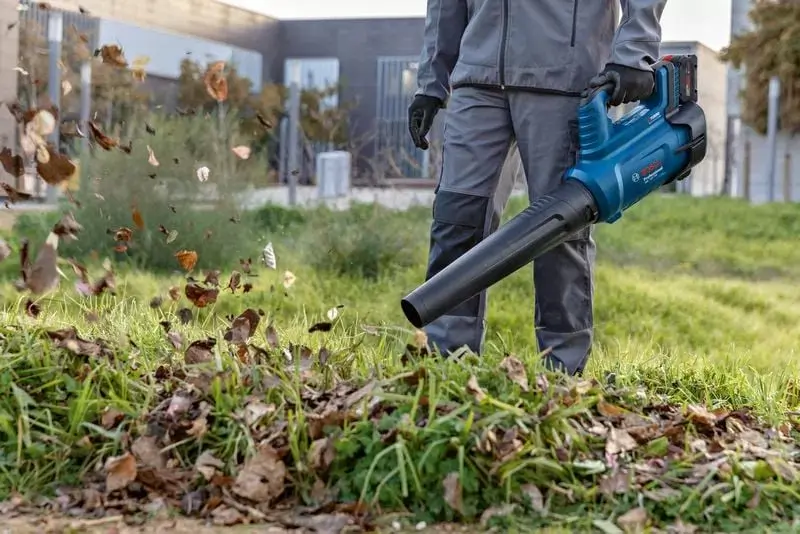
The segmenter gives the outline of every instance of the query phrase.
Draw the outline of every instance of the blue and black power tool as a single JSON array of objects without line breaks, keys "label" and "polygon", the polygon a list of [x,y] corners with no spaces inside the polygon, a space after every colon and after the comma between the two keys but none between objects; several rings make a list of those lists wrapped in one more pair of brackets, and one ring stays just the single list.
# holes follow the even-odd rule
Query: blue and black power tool
[{"label": "blue and black power tool", "polygon": [[654,66],[655,92],[616,122],[608,117],[608,100],[614,85],[599,87],[584,95],[578,113],[580,147],[576,164],[565,173],[564,182],[553,192],[536,200],[527,208],[404,298],[401,303],[405,316],[415,327],[421,328],[473,296],[516,271],[586,227],[599,222],[612,223],[619,219],[624,211],[664,185],[686,178],[706,154],[706,122],[704,113],[697,103],[697,59],[695,55],[663,56]]}]

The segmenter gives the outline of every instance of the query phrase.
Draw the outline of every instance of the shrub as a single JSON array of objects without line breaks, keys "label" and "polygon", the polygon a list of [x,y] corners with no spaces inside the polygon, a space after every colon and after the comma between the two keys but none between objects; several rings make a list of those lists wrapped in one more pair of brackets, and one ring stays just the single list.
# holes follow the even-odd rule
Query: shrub
[{"label": "shrub", "polygon": [[284,233],[303,225],[307,222],[307,212],[277,204],[269,203],[253,211],[249,218],[257,229],[269,233]]},{"label": "shrub", "polygon": [[348,210],[339,212],[321,208],[309,214],[309,220],[303,242],[306,263],[317,269],[341,275],[371,279],[375,279],[424,262],[426,253],[427,219],[415,210],[404,212],[395,212],[376,204],[360,204],[356,203]]}]

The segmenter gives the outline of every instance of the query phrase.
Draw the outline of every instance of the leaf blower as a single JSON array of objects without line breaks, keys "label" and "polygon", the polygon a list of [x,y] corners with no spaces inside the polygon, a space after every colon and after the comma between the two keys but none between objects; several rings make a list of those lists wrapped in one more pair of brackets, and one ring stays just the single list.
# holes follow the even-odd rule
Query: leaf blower
[{"label": "leaf blower", "polygon": [[580,146],[574,166],[566,171],[562,184],[548,195],[543,196],[445,268],[402,299],[401,304],[405,316],[417,329],[422,327],[531,262],[536,258],[592,224],[617,222],[624,211],[664,185],[686,178],[707,153],[705,114],[697,103],[697,57],[693,55],[663,56],[654,66],[655,88],[653,94],[615,122],[608,115],[608,100],[614,85],[604,85],[583,94],[578,113]]}]

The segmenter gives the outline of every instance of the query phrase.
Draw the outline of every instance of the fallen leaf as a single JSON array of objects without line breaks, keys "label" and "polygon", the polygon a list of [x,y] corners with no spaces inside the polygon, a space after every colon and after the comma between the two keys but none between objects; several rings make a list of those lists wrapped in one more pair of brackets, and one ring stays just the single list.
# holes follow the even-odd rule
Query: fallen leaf
[{"label": "fallen leaf", "polygon": [[296,281],[296,276],[290,271],[286,271],[284,272],[283,281],[283,285],[285,289],[289,289]]},{"label": "fallen leaf", "polygon": [[187,271],[191,271],[195,266],[198,260],[198,256],[195,251],[187,250],[181,250],[174,254],[182,268]]},{"label": "fallen leaf", "polygon": [[61,83],[62,92],[63,96],[65,96],[69,94],[72,90],[72,84],[67,80],[63,80]]},{"label": "fallen leaf", "polygon": [[248,459],[240,469],[231,490],[237,495],[257,503],[268,503],[283,493],[285,487],[287,472],[286,466],[272,447],[265,444],[259,447],[256,454]]},{"label": "fallen leaf", "polygon": [[217,475],[221,472],[224,467],[224,463],[218,459],[209,451],[205,451],[199,455],[195,463],[195,469],[208,481],[212,480]]},{"label": "fallen leaf", "polygon": [[643,532],[648,519],[648,515],[646,509],[642,507],[638,507],[630,510],[624,514],[617,518],[617,524],[626,532]]},{"label": "fallen leaf", "polygon": [[[26,288],[30,290],[34,295],[40,295],[53,290],[57,287],[60,279],[57,266],[57,250],[59,238],[57,234],[51,232],[46,241],[42,246],[33,265],[27,268],[23,264],[23,270],[24,274],[23,278]],[[23,247],[27,253],[28,244],[24,242]]]},{"label": "fallen leaf", "polygon": [[503,370],[511,381],[519,385],[523,392],[529,392],[529,384],[526,370],[523,363],[517,358],[513,356],[507,356],[502,361],[500,365],[500,369]]},{"label": "fallen leaf", "polygon": [[249,308],[233,320],[231,327],[224,333],[224,339],[229,342],[236,344],[246,344],[254,334],[260,321],[260,317],[257,311]]},{"label": "fallen leaf", "polygon": [[9,245],[4,239],[0,238],[0,261],[4,261],[6,259],[11,255],[12,251]]},{"label": "fallen leaf", "polygon": [[321,332],[328,332],[332,330],[333,324],[330,322],[325,321],[323,322],[319,322],[314,324],[309,328],[308,333]]},{"label": "fallen leaf", "polygon": [[247,146],[242,145],[231,148],[234,154],[241,159],[245,160],[249,158],[251,154],[251,149]]},{"label": "fallen leaf", "polygon": [[195,364],[206,363],[213,360],[214,356],[212,352],[216,344],[216,340],[212,338],[209,338],[204,340],[199,340],[192,342],[186,350],[184,357],[185,363],[190,364]]},{"label": "fallen leaf", "polygon": [[106,492],[108,493],[125,488],[136,479],[137,471],[136,459],[129,451],[120,456],[109,458],[105,465],[106,475]]},{"label": "fallen leaf", "polygon": [[717,420],[717,416],[702,406],[694,404],[691,404],[686,407],[687,417],[689,420],[705,426],[713,426]]},{"label": "fallen leaf", "polygon": [[[19,191],[14,188],[10,185],[6,183],[0,183],[0,186],[7,195],[8,199],[11,203],[15,203],[21,200],[29,200],[33,195],[23,192]],[[0,153],[0,159],[2,159],[2,153]],[[13,174],[10,171],[9,174]]]},{"label": "fallen leaf", "polygon": [[131,451],[139,462],[144,466],[156,469],[164,469],[167,465],[167,456],[161,452],[161,447],[159,447],[155,436],[140,436],[134,440],[131,446]]},{"label": "fallen leaf", "polygon": [[39,174],[44,181],[50,185],[56,186],[71,178],[76,171],[76,167],[66,155],[58,153],[51,145],[47,145],[46,149],[49,155],[49,159],[46,163],[38,162],[36,167]]},{"label": "fallen leaf", "polygon": [[486,396],[486,395],[479,385],[477,379],[476,375],[471,375],[468,380],[466,388],[468,393],[474,397],[477,402],[481,402]]},{"label": "fallen leaf", "polygon": [[[14,155],[9,148],[3,148],[0,152],[0,162],[3,168],[7,173],[16,178],[22,177],[25,173],[25,168],[24,159],[19,155]],[[7,193],[6,184],[3,184]],[[11,187],[9,184],[7,187]],[[13,202],[17,200],[12,200]]]},{"label": "fallen leaf", "polygon": [[619,429],[612,427],[609,432],[606,442],[605,450],[607,454],[614,455],[633,450],[638,446],[637,442],[633,439],[627,431],[623,429]]},{"label": "fallen leaf", "polygon": [[540,489],[535,484],[526,484],[521,487],[522,494],[530,500],[531,507],[537,512],[543,512],[545,508],[544,501],[544,497]]},{"label": "fallen leaf", "polygon": [[280,346],[277,332],[274,326],[270,324],[266,329],[266,338],[267,342],[272,349],[277,348]]},{"label": "fallen leaf", "polygon": [[71,212],[63,215],[61,219],[55,224],[52,230],[53,233],[60,237],[64,237],[72,239],[77,239],[77,234],[83,230],[83,226],[79,224]]},{"label": "fallen leaf", "polygon": [[333,322],[334,321],[338,318],[339,314],[339,310],[345,306],[343,305],[338,305],[334,307],[329,309],[326,313],[326,317],[327,317],[329,321]]},{"label": "fallen leaf", "polygon": [[443,479],[444,497],[444,501],[453,509],[463,515],[462,488],[458,472],[451,472]]},{"label": "fallen leaf", "polygon": [[114,139],[106,135],[95,122],[89,120],[88,126],[93,140],[105,150],[109,151],[118,146],[118,142]]}]

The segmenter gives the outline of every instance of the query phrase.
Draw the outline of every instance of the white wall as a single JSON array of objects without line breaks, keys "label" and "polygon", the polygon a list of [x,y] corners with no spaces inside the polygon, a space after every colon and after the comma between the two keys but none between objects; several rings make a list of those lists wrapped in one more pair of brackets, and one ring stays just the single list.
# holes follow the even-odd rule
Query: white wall
[{"label": "white wall", "polygon": [[[766,137],[755,132],[748,127],[743,126],[734,148],[737,154],[733,196],[748,198],[754,203],[770,202],[770,185],[768,177],[769,148]],[[780,201],[800,202],[800,137],[791,138],[785,134],[779,134],[777,138],[777,153],[774,180],[774,201]],[[788,184],[788,197],[784,194]],[[749,180],[748,177],[748,152],[749,154]],[[749,193],[746,189],[749,181]],[[787,168],[787,155],[789,155]]]}]

